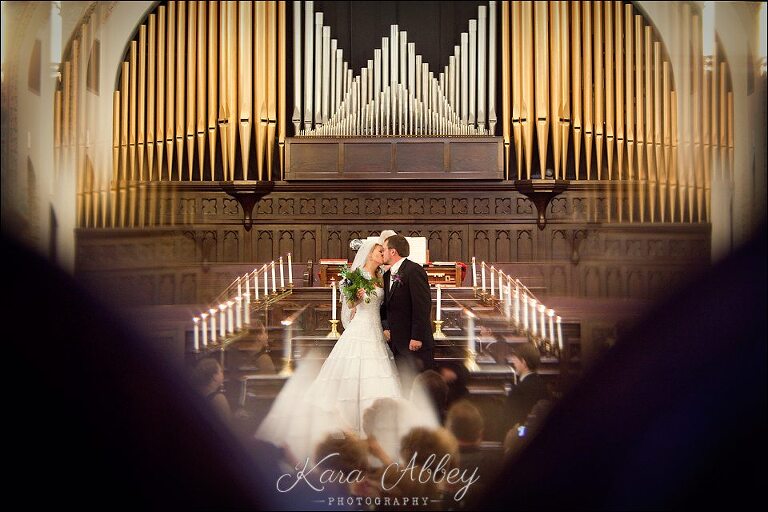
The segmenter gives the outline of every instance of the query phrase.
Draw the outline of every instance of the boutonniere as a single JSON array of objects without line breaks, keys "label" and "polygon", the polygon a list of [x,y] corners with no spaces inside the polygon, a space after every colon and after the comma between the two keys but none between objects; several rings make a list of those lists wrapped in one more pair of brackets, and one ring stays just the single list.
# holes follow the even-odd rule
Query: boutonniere
[{"label": "boutonniere", "polygon": [[393,286],[396,284],[401,284],[402,282],[402,277],[399,273],[392,275],[392,284]]}]

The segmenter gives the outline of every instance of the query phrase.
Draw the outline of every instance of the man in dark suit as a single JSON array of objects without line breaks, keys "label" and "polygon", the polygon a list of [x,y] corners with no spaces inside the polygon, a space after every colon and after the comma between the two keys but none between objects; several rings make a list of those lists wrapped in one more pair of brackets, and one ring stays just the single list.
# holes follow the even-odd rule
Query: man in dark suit
[{"label": "man in dark suit", "polygon": [[540,356],[537,348],[532,343],[522,343],[514,346],[511,361],[518,378],[518,383],[511,391],[507,399],[510,426],[517,424],[523,425],[535,404],[540,400],[548,400],[549,396],[546,385],[540,375],[536,374],[540,361]]},{"label": "man in dark suit", "polygon": [[399,371],[402,377],[405,371],[413,374],[432,369],[434,365],[433,349],[434,345],[431,326],[431,293],[426,273],[422,266],[407,259],[410,249],[408,241],[402,235],[395,235],[387,238],[384,243],[385,259],[384,263],[391,266],[384,275],[385,298],[380,309],[385,335],[390,344]]}]

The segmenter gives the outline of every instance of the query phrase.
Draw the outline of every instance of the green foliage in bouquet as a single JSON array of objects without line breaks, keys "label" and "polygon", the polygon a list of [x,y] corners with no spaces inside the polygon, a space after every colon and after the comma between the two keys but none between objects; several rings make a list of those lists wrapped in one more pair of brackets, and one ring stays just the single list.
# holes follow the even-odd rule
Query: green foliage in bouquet
[{"label": "green foliage in bouquet", "polygon": [[340,273],[341,279],[339,283],[340,288],[350,306],[354,306],[357,300],[358,291],[361,289],[365,290],[366,295],[364,299],[366,303],[370,302],[370,294],[374,292],[375,288],[375,280],[364,277],[359,267],[352,272],[346,265],[341,268]]}]

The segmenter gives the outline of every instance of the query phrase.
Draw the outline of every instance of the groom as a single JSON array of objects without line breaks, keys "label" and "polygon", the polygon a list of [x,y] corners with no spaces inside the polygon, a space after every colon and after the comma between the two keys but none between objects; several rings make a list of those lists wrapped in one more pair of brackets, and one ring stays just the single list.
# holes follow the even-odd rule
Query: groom
[{"label": "groom", "polygon": [[414,374],[434,368],[433,341],[431,326],[431,294],[426,272],[421,265],[406,259],[410,252],[409,244],[405,237],[398,235],[387,237],[384,243],[384,263],[390,266],[383,276],[385,297],[381,307],[381,315],[385,336],[389,342],[399,371],[403,375],[405,369]]}]

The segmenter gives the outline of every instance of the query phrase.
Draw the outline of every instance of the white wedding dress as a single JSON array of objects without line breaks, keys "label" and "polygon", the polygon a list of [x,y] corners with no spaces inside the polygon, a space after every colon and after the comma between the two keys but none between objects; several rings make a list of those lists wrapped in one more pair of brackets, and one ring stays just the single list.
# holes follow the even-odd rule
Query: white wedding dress
[{"label": "white wedding dress", "polygon": [[[256,437],[279,446],[287,446],[298,461],[313,460],[315,446],[331,432],[352,431],[365,438],[362,428],[363,413],[376,400],[382,398],[401,399],[401,388],[393,355],[384,338],[379,309],[385,293],[381,288],[376,288],[368,303],[364,301],[357,305],[355,313],[318,372],[317,364],[313,365],[310,358],[302,358],[296,371],[284,386],[257,432]],[[427,414],[427,420],[409,417],[404,429],[417,424],[436,427],[434,419]],[[396,445],[390,448],[396,451]]]}]

